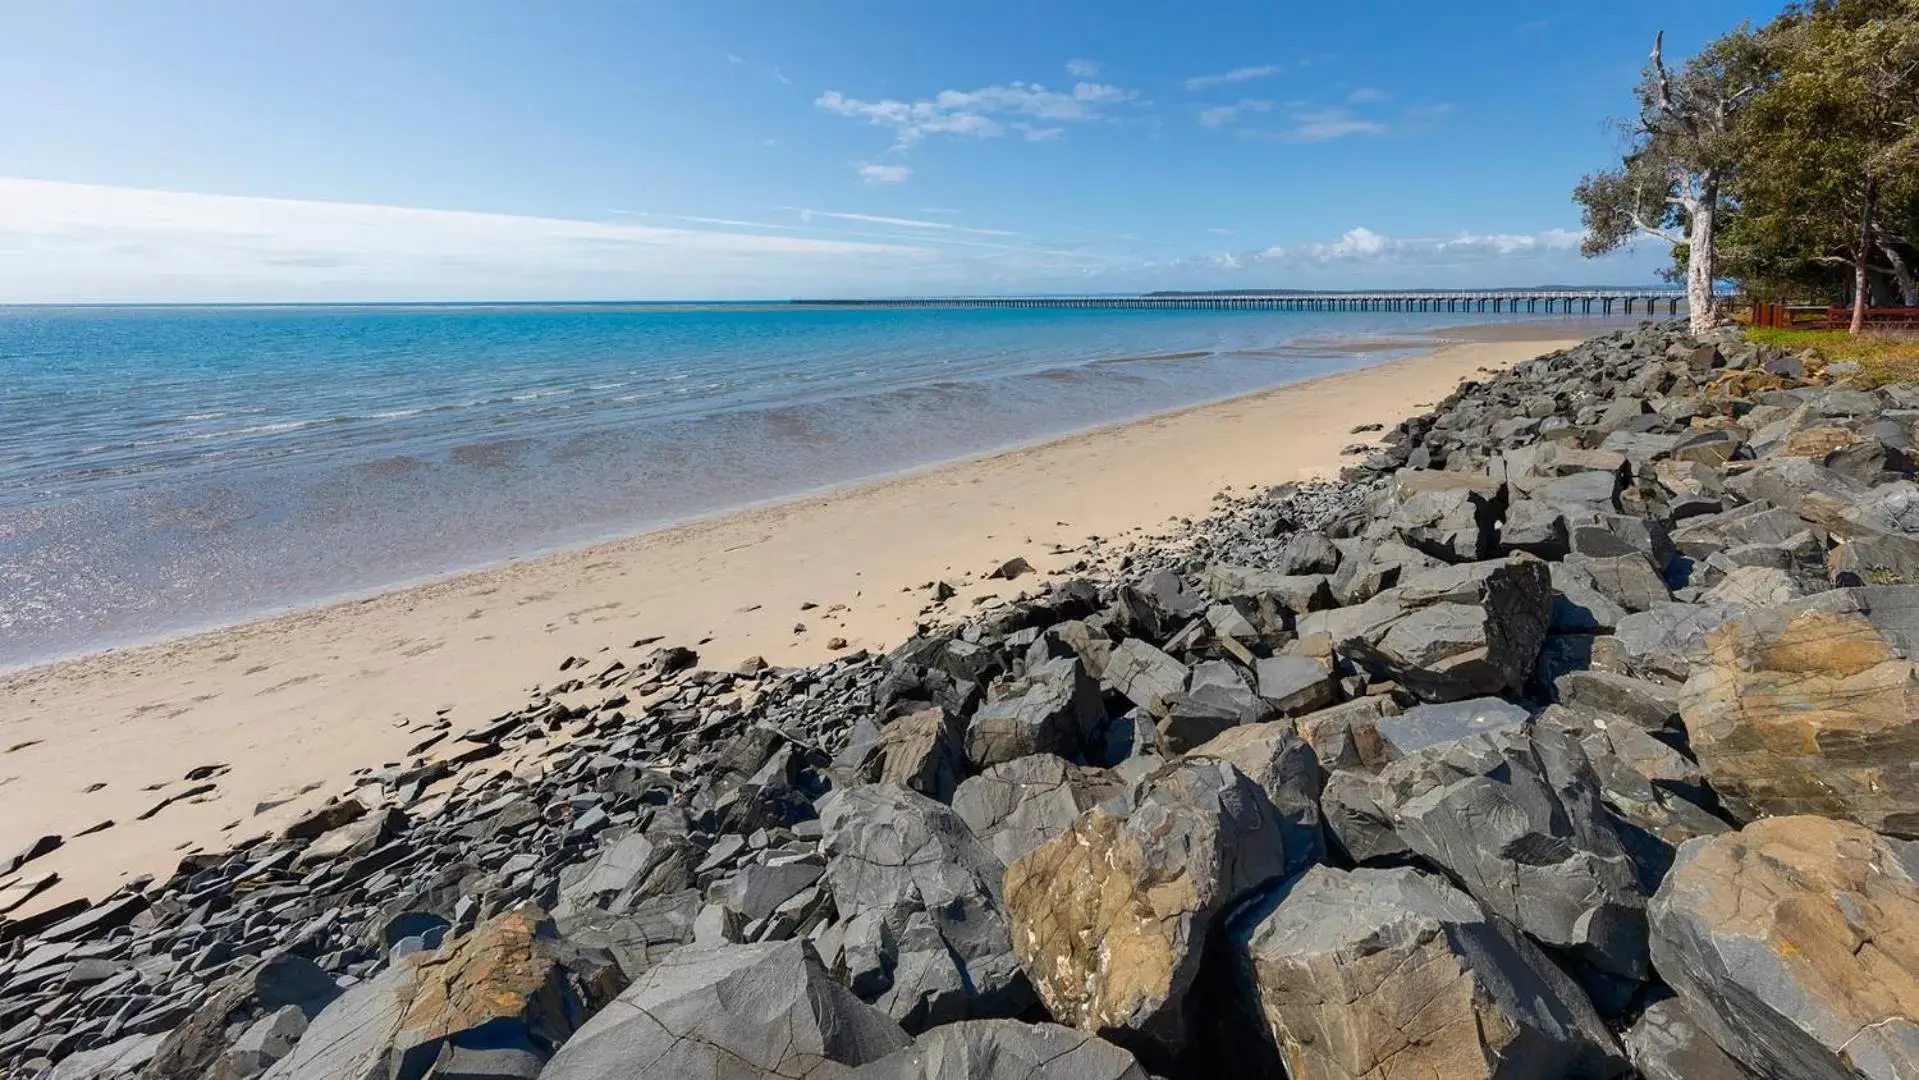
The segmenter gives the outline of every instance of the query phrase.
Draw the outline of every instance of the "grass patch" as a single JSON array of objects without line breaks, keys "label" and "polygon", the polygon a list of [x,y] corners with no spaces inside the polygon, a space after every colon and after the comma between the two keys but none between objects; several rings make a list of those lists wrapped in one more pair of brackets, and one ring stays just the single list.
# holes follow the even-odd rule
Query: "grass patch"
[{"label": "grass patch", "polygon": [[1749,339],[1757,343],[1795,349],[1815,348],[1831,360],[1850,360],[1859,362],[1861,371],[1850,380],[1868,388],[1896,382],[1919,381],[1919,337],[1904,335],[1885,335],[1865,334],[1854,336],[1844,331],[1826,330],[1791,330],[1760,328],[1748,330]]}]

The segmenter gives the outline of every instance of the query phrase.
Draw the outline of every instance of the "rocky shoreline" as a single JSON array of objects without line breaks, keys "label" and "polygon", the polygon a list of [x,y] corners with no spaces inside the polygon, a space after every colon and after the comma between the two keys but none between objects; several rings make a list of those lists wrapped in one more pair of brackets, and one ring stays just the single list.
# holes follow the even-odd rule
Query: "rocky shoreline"
[{"label": "rocky shoreline", "polygon": [[[1808,357],[1646,323],[1471,384],[1391,432],[1343,481],[1231,498],[1168,542],[1103,553],[1013,602],[946,619],[929,582],[931,624],[888,655],[852,655],[812,669],[703,670],[692,650],[648,643],[563,665],[560,683],[479,729],[429,725],[409,755],[283,831],[184,859],[173,878],[0,923],[0,1067],[7,1076],[200,1078],[1033,1077],[1905,1077],[1919,1075],[1919,817],[1919,489],[1912,481],[1919,384],[1853,389]],[[51,837],[0,863],[0,911],[21,910],[47,881],[32,865]]]}]

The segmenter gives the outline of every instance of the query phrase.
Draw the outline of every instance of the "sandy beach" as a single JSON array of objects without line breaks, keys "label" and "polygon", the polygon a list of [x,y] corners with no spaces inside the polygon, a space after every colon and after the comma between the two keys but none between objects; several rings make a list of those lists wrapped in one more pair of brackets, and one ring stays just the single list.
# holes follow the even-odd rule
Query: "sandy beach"
[{"label": "sandy beach", "polygon": [[132,874],[168,875],[182,854],[262,834],[352,784],[353,771],[400,762],[437,715],[450,718],[455,733],[523,703],[531,688],[560,681],[559,664],[575,655],[600,664],[645,653],[640,641],[696,645],[706,666],[731,666],[755,654],[778,666],[816,662],[843,648],[886,649],[911,632],[932,601],[931,582],[948,581],[958,590],[942,611],[958,614],[1031,583],[985,580],[988,570],[1017,555],[1045,574],[1084,558],[1093,537],[1107,547],[1204,512],[1217,491],[1333,475],[1358,423],[1392,423],[1431,404],[1482,368],[1501,368],[1572,343],[1571,327],[1547,322],[1500,326],[1484,340],[1445,345],[1431,353],[954,464],[289,615],[0,676],[0,854],[52,833],[67,843],[32,866],[62,876],[32,907],[103,893]]}]

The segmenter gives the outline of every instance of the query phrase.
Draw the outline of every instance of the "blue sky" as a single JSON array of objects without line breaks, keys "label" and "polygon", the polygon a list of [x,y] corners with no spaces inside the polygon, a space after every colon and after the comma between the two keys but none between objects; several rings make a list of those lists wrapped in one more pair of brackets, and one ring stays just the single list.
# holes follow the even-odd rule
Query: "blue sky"
[{"label": "blue sky", "polygon": [[1622,113],[1656,28],[1676,55],[1777,4],[1704,0],[1605,3],[1026,3],[729,2],[634,4],[339,0],[327,3],[2,2],[0,45],[0,300],[601,299],[1287,287],[1422,287],[1650,281],[1667,254],[1653,245],[1595,263],[1580,259],[1570,185],[1617,149],[1605,119]]}]

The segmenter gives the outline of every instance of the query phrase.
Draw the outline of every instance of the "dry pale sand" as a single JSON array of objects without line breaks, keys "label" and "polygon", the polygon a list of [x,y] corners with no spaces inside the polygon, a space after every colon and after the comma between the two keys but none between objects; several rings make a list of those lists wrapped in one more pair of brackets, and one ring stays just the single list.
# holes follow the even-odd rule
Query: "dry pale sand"
[{"label": "dry pale sand", "polygon": [[[1533,337],[1446,345],[1436,352],[860,486],[495,568],[352,602],[19,672],[0,680],[0,859],[46,832],[69,837],[64,848],[29,865],[63,879],[23,912],[78,895],[98,897],[132,874],[169,875],[182,853],[261,834],[350,785],[354,769],[399,762],[437,712],[447,711],[456,732],[523,704],[535,684],[556,684],[564,657],[634,658],[640,637],[698,645],[705,664],[730,666],[755,653],[780,666],[823,660],[834,636],[857,648],[885,648],[909,634],[931,597],[921,586],[941,578],[960,586],[946,611],[965,612],[981,597],[1012,594],[1021,583],[982,580],[989,569],[1017,555],[1046,572],[1078,559],[1090,536],[1125,540],[1206,511],[1216,491],[1332,475],[1357,423],[1395,421],[1433,403],[1481,367],[1502,367],[1567,344],[1568,328],[1538,323]],[[200,766],[227,767],[200,784],[184,779]],[[289,803],[256,815],[256,803],[292,798]],[[75,839],[80,831],[110,820],[112,827]],[[167,797],[180,799],[139,820]]]}]

